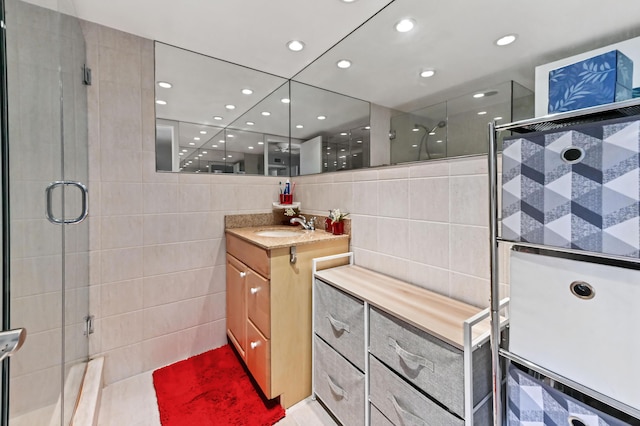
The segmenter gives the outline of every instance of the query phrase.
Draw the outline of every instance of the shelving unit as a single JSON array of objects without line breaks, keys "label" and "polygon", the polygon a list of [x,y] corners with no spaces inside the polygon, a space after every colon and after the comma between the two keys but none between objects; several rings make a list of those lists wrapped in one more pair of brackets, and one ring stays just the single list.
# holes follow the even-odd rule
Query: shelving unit
[{"label": "shelving unit", "polygon": [[500,320],[499,279],[499,244],[506,242],[531,249],[548,250],[562,253],[562,256],[570,258],[582,255],[588,255],[602,264],[618,264],[623,263],[635,269],[640,269],[640,261],[632,258],[549,246],[502,239],[499,234],[500,214],[498,207],[498,158],[497,151],[499,135],[509,132],[521,134],[540,131],[560,130],[576,125],[632,116],[640,114],[640,98],[627,101],[541,117],[502,125],[489,123],[490,144],[488,157],[490,224],[490,295],[492,372],[493,376],[493,404],[494,426],[503,426],[503,384],[502,359],[512,361],[576,390],[633,417],[640,418],[640,410],[623,403],[563,376],[562,372],[552,371],[513,353],[503,346]]}]

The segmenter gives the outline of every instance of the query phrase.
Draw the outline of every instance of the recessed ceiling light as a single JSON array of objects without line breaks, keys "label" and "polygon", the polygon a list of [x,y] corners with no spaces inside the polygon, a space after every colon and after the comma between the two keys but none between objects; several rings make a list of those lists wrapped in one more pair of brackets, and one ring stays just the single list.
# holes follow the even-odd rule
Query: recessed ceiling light
[{"label": "recessed ceiling light", "polygon": [[344,132],[341,132],[340,135],[343,136],[347,136],[348,133]]},{"label": "recessed ceiling light", "polygon": [[223,120],[223,117],[219,116],[214,116],[213,119],[219,121]]},{"label": "recessed ceiling light", "polygon": [[291,102],[289,98],[282,98],[281,101],[282,103],[289,104]]},{"label": "recessed ceiling light", "polygon": [[370,126],[365,126],[364,129],[366,130],[370,130]]},{"label": "recessed ceiling light", "polygon": [[494,117],[494,120],[497,120],[495,121],[503,119],[503,117],[499,116],[498,117]]},{"label": "recessed ceiling light", "polygon": [[417,144],[413,144],[412,147],[415,148],[418,146]]},{"label": "recessed ceiling light", "polygon": [[287,47],[292,51],[296,51],[294,52],[300,51],[304,49],[305,45],[302,41],[294,40],[287,42]]},{"label": "recessed ceiling light", "polygon": [[250,126],[256,125],[255,124],[255,123],[251,121],[247,121],[246,124]]},{"label": "recessed ceiling light", "polygon": [[221,139],[220,141],[219,139],[219,143],[225,143],[225,140]]},{"label": "recessed ceiling light", "polygon": [[187,152],[188,150],[187,149],[183,149],[182,152]]},{"label": "recessed ceiling light", "polygon": [[404,33],[410,31],[414,28],[415,24],[414,20],[410,18],[405,18],[396,23],[395,27],[396,31]]},{"label": "recessed ceiling light", "polygon": [[436,143],[441,143],[444,141],[441,140],[437,140]]},{"label": "recessed ceiling light", "polygon": [[231,158],[232,158],[232,155],[230,154],[226,157]]},{"label": "recessed ceiling light", "polygon": [[358,140],[355,142],[359,143],[362,143],[362,140]]},{"label": "recessed ceiling light", "polygon": [[194,137],[193,139],[197,141],[201,140],[200,139],[200,137]]},{"label": "recessed ceiling light", "polygon": [[259,143],[258,141],[258,145],[264,145],[264,142],[260,141]]},{"label": "recessed ceiling light", "polygon": [[156,104],[161,105],[166,105],[167,103],[166,101],[162,100],[158,100],[160,99],[156,100]]},{"label": "recessed ceiling light", "polygon": [[326,118],[326,116],[322,115],[316,117],[318,118],[316,119],[321,120],[325,120]]},{"label": "recessed ceiling light", "polygon": [[213,148],[217,148],[219,146],[214,144],[212,146]]},{"label": "recessed ceiling light", "polygon": [[413,128],[412,130],[413,132],[417,132],[421,129],[417,128]]},{"label": "recessed ceiling light", "polygon": [[336,64],[338,68],[345,69],[349,68],[352,64],[351,61],[350,61],[346,59],[340,59]]},{"label": "recessed ceiling light", "polygon": [[331,150],[331,147],[327,147],[327,150]]},{"label": "recessed ceiling light", "polygon": [[271,114],[271,113],[267,111],[263,111],[262,113],[261,111],[261,115],[266,116],[270,116]]},{"label": "recessed ceiling light", "polygon": [[227,104],[226,106],[225,104],[225,108],[229,110],[233,110],[237,107],[236,106],[231,104]]},{"label": "recessed ceiling light", "polygon": [[353,154],[353,157],[357,157],[357,154]]},{"label": "recessed ceiling light", "polygon": [[243,88],[241,92],[246,95],[251,95],[253,92],[253,90],[246,88],[244,90]]},{"label": "recessed ceiling light", "polygon": [[189,144],[190,146],[194,146],[195,144],[195,142],[190,142]]},{"label": "recessed ceiling light", "polygon": [[202,154],[207,154],[207,151],[202,151]]},{"label": "recessed ceiling light", "polygon": [[484,115],[488,113],[485,111],[481,111],[476,114],[480,115]]},{"label": "recessed ceiling light", "polygon": [[228,134],[227,137],[229,138],[233,138],[236,136],[232,134]]},{"label": "recessed ceiling light", "polygon": [[473,98],[481,98],[485,96],[485,93],[477,93],[473,95]]},{"label": "recessed ceiling light", "polygon": [[200,134],[206,135],[204,134],[207,134],[207,131],[202,130],[201,129]]},{"label": "recessed ceiling light", "polygon": [[248,149],[252,150],[255,148],[253,146],[249,146]]},{"label": "recessed ceiling light", "polygon": [[163,88],[171,88],[172,86],[172,84],[168,82],[160,81],[158,82],[158,86],[159,86]]},{"label": "recessed ceiling light", "polygon": [[296,128],[300,129],[304,128],[304,126],[299,124],[295,126],[297,127]]},{"label": "recessed ceiling light", "polygon": [[437,133],[435,132],[429,132],[429,135],[434,135]]},{"label": "recessed ceiling light", "polygon": [[510,34],[501,37],[494,42],[498,46],[506,46],[515,42],[517,38],[517,34]]},{"label": "recessed ceiling light", "polygon": [[199,154],[198,157],[202,157],[203,155],[204,154]]},{"label": "recessed ceiling light", "polygon": [[179,153],[180,157],[181,156],[185,154],[182,152]]},{"label": "recessed ceiling light", "polygon": [[347,3],[351,3],[357,1],[355,0],[341,0],[342,2]]}]

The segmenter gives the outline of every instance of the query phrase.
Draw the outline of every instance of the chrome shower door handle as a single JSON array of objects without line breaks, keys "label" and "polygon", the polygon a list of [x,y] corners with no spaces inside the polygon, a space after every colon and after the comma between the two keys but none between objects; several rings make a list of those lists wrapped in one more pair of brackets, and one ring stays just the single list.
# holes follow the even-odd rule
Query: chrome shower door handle
[{"label": "chrome shower door handle", "polygon": [[27,334],[26,329],[22,328],[16,328],[18,329],[9,330],[0,332],[0,361],[13,354],[20,349],[26,339]]},{"label": "chrome shower door handle", "polygon": [[[88,215],[88,189],[84,184],[74,181],[54,181],[49,184],[45,190],[46,198],[46,209],[45,213],[48,220],[55,224],[77,224],[83,221]],[[80,189],[82,198],[81,200],[82,212],[77,218],[67,220],[63,218],[56,218],[52,210],[53,191],[56,187],[61,186],[74,186]]]}]

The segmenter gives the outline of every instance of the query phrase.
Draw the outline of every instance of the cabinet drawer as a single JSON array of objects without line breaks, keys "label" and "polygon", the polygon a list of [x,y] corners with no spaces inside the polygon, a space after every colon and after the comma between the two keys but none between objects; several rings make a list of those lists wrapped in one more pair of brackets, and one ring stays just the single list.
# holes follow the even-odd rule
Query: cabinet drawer
[{"label": "cabinet drawer", "polygon": [[247,314],[249,318],[262,333],[265,337],[270,338],[270,281],[250,270],[249,270],[246,277],[246,286]]},{"label": "cabinet drawer", "polygon": [[447,411],[418,391],[374,357],[370,355],[370,400],[393,424],[402,425],[464,425],[464,421]]},{"label": "cabinet drawer", "polygon": [[[370,311],[370,350],[372,354],[458,415],[464,417],[464,372],[462,351],[417,328],[372,307]],[[473,372],[474,406],[491,391],[490,345],[483,345],[473,353]]]},{"label": "cabinet drawer", "polygon": [[270,278],[270,262],[269,251],[266,250],[232,235],[226,234],[226,251],[233,256],[245,264],[250,268],[267,278]]},{"label": "cabinet drawer", "polygon": [[365,386],[364,374],[357,369],[317,336],[314,336],[315,357],[314,370],[315,393],[338,419],[344,425],[364,425],[365,400],[364,398]]},{"label": "cabinet drawer", "polygon": [[365,354],[364,341],[364,306],[363,302],[321,281],[316,279],[315,283],[314,308],[314,322],[315,332],[340,353],[360,369],[364,371],[364,358]]},{"label": "cabinet drawer", "polygon": [[270,362],[271,360],[270,341],[263,336],[249,320],[247,326],[247,335],[246,360],[247,366],[256,382],[257,382],[267,398],[270,399],[278,395],[271,395],[271,380]]},{"label": "cabinet drawer", "polygon": [[371,426],[393,426],[393,423],[388,419],[373,405],[371,405],[370,420]]}]

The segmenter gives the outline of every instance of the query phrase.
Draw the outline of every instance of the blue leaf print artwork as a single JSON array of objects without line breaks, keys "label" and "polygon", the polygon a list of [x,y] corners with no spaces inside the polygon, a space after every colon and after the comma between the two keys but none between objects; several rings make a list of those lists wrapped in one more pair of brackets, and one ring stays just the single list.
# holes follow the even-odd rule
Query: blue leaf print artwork
[{"label": "blue leaf print artwork", "polygon": [[592,58],[554,70],[549,73],[549,100],[548,109],[549,113],[564,112],[613,102],[620,99],[616,99],[616,86],[620,87],[619,83],[623,82],[630,85],[633,71],[633,63],[619,51],[615,50]]}]

